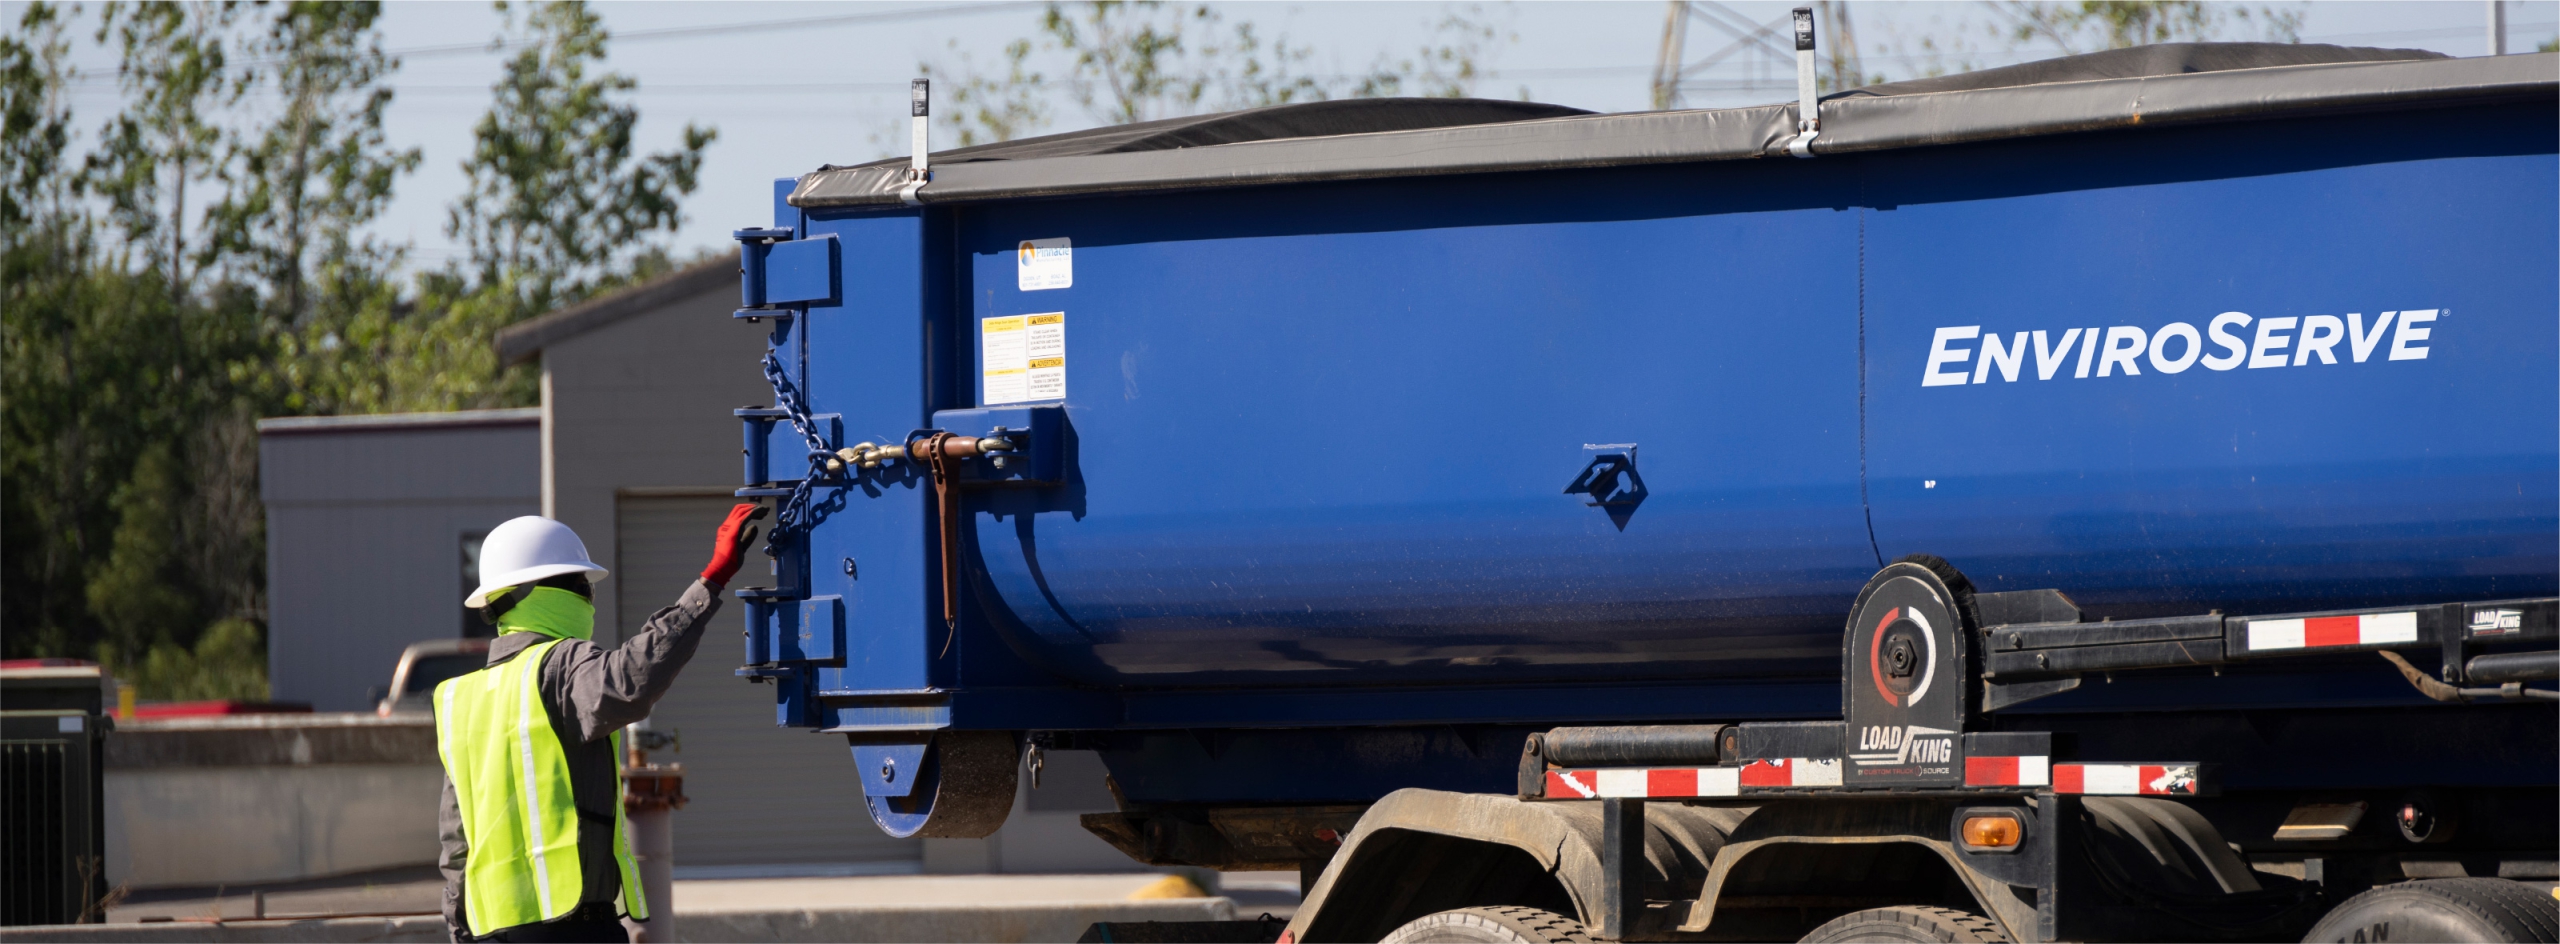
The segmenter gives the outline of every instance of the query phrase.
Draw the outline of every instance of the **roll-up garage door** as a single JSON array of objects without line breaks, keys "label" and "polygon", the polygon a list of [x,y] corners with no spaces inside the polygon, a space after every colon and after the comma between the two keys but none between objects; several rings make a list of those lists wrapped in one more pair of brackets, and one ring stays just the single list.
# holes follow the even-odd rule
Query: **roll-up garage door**
[{"label": "roll-up garage door", "polygon": [[[653,711],[652,728],[681,736],[681,752],[653,755],[653,760],[682,762],[691,803],[675,815],[677,867],[838,863],[852,865],[918,862],[922,851],[918,841],[889,839],[865,815],[849,752],[842,737],[774,726],[773,689],[731,675],[740,660],[738,600],[731,598],[707,629],[696,657]],[[618,499],[616,565],[608,585],[617,594],[621,639],[636,634],[650,615],[673,600],[698,575],[710,551],[713,535],[734,498],[625,496]],[[762,555],[750,554],[749,568],[763,564]]]}]

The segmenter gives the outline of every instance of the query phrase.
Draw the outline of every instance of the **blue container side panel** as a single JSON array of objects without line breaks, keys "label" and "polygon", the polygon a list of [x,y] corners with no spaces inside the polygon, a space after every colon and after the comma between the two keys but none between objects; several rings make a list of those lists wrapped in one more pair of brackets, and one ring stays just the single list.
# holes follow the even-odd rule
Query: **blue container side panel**
[{"label": "blue container side panel", "polygon": [[[1857,495],[1855,278],[1804,278],[1808,264],[1853,265],[1857,235],[1853,198],[1813,169],[1775,163],[1741,168],[1647,169],[1008,205],[971,211],[962,227],[973,320],[1063,312],[1066,410],[1076,443],[1068,484],[1056,490],[975,492],[970,504],[995,622],[1038,659],[1080,683],[1119,687],[1507,682],[1642,677],[1826,676],[1836,671],[1839,608],[1876,564]],[[1620,515],[1565,492],[1595,443],[1636,443],[1645,499]],[[1021,242],[1064,237],[1073,241],[1072,287],[1022,291]]]},{"label": "blue container side panel", "polygon": [[[1944,555],[1987,591],[2054,586],[2110,616],[2302,610],[2554,594],[2560,524],[2559,299],[2553,274],[2560,248],[2554,116],[2540,106],[2449,110],[2170,132],[2084,136],[2018,145],[1916,152],[1868,161],[1868,486],[1881,553]],[[2246,349],[2237,355],[2209,333],[2226,312],[2248,316],[2222,329]],[[2013,350],[2024,331],[2025,356],[1983,367],[1986,346]],[[2089,331],[2105,332],[2085,378],[2080,361]],[[2052,350],[2075,327],[2083,336],[2067,354]],[[1993,336],[1937,340],[1948,327]],[[1935,343],[1941,384],[1925,385]]]}]

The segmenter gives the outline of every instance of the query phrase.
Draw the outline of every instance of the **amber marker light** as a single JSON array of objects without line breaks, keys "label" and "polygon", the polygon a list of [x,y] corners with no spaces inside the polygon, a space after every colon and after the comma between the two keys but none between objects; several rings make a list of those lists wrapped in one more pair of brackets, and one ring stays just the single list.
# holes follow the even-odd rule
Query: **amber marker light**
[{"label": "amber marker light", "polygon": [[2021,843],[2023,831],[2021,822],[2017,817],[2002,815],[1968,816],[1963,822],[1961,832],[1963,843],[1969,848],[1983,850],[2002,850],[2013,849]]}]

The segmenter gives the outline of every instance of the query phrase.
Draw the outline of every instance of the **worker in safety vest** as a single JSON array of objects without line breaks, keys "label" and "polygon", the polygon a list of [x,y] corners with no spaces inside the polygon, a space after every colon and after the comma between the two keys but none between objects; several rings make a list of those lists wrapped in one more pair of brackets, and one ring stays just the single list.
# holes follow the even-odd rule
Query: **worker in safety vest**
[{"label": "worker in safety vest", "polygon": [[499,525],[482,541],[482,584],[464,600],[498,628],[485,667],[438,685],[433,694],[438,749],[445,771],[440,820],[445,916],[456,941],[628,941],[619,914],[642,922],[667,903],[645,901],[623,814],[621,728],[644,718],[692,656],[724,586],[737,572],[765,508],[740,503],[719,528],[710,563],[673,605],[655,612],[641,631],[614,648],[593,644],[592,582],[606,576],[569,527],[547,518],[522,516]]}]

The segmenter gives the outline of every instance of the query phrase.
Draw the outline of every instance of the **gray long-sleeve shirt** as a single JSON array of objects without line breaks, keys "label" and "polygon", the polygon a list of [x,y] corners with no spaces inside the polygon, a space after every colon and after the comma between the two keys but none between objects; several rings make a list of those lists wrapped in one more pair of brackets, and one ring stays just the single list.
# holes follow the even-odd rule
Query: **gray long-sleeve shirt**
[{"label": "gray long-sleeve shirt", "polygon": [[[674,604],[654,613],[641,631],[614,648],[606,648],[584,640],[565,640],[550,650],[537,676],[538,691],[567,758],[573,798],[580,819],[579,860],[583,884],[581,903],[617,903],[622,885],[612,846],[613,826],[620,802],[616,772],[621,760],[612,750],[610,734],[646,717],[693,655],[710,617],[720,608],[719,587],[697,579]],[[448,773],[443,782],[440,815],[441,851],[439,865],[445,880],[443,912],[455,939],[504,929],[472,929],[467,926],[463,878],[469,852],[453,782]],[[499,665],[550,637],[529,631],[503,635],[492,642],[486,664]],[[667,903],[651,902],[652,911],[665,908]]]}]

